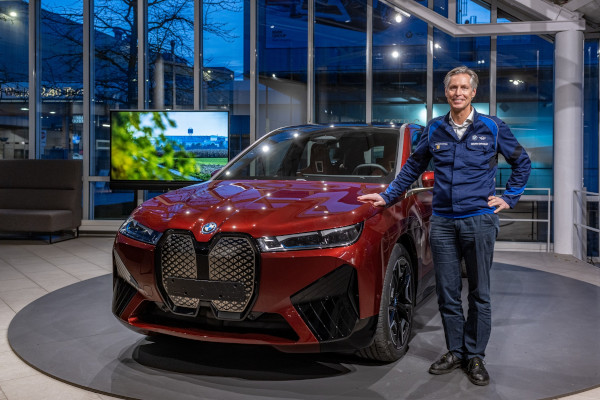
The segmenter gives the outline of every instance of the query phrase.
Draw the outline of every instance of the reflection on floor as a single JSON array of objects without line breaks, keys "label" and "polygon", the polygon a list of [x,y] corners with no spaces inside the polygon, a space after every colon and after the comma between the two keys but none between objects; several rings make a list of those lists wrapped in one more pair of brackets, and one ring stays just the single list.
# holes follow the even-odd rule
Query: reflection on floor
[{"label": "reflection on floor", "polygon": [[[112,237],[84,237],[51,245],[43,242],[0,240],[0,366],[0,399],[107,399],[116,398],[78,388],[51,378],[26,365],[11,350],[7,341],[7,330],[10,322],[17,312],[31,302],[48,293],[77,282],[107,274],[112,270],[110,253]],[[600,286],[600,268],[570,258],[543,253],[496,252],[495,259],[497,263],[520,265],[568,277]],[[160,356],[160,350],[148,343],[137,355],[139,363],[150,363]],[[597,388],[563,398],[571,400],[588,400],[600,398],[600,389]],[[255,383],[247,377],[239,386],[255,387]],[[592,298],[590,307],[598,307],[599,298]],[[365,391],[378,390],[366,386]],[[570,362],[562,358],[561,362]],[[279,392],[282,398],[286,394]],[[363,384],[370,384],[368,379]],[[496,378],[502,378],[497,374]]]}]

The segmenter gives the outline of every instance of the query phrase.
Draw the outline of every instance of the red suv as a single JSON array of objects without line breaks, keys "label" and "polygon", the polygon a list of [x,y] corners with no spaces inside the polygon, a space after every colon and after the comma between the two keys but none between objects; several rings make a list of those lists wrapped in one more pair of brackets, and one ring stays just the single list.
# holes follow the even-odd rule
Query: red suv
[{"label": "red suv", "polygon": [[279,129],[264,136],[231,161],[209,181],[170,192],[147,201],[137,208],[120,228],[114,243],[113,314],[127,326],[143,334],[164,334],[205,341],[270,345],[287,352],[309,352],[355,350],[362,356],[383,361],[396,361],[406,352],[411,331],[415,304],[433,289],[433,270],[429,242],[433,173],[426,171],[397,204],[386,208],[375,208],[357,201],[358,195],[384,191],[409,156],[422,131],[422,126],[407,124],[400,127],[306,125]]}]

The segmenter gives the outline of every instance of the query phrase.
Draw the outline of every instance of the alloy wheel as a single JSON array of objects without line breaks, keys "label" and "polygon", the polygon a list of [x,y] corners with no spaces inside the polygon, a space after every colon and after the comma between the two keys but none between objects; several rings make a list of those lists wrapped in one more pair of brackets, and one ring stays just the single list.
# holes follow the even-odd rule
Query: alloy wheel
[{"label": "alloy wheel", "polygon": [[399,257],[394,265],[392,281],[389,288],[390,292],[388,310],[388,318],[390,338],[397,349],[402,348],[408,341],[411,329],[412,317],[414,308],[413,297],[413,290],[412,277],[410,265],[405,257]]}]

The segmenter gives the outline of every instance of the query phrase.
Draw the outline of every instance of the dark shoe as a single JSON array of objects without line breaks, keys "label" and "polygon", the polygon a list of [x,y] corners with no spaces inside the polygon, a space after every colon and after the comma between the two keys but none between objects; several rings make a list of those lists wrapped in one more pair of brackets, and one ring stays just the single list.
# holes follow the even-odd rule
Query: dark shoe
[{"label": "dark shoe", "polygon": [[454,355],[452,352],[449,352],[444,355],[437,361],[431,365],[429,369],[429,373],[436,375],[446,374],[457,368],[461,366],[462,360]]},{"label": "dark shoe", "polygon": [[485,367],[482,359],[478,357],[473,357],[475,358],[470,359],[467,366],[466,373],[469,380],[475,385],[484,386],[489,384],[490,378],[488,373]]}]

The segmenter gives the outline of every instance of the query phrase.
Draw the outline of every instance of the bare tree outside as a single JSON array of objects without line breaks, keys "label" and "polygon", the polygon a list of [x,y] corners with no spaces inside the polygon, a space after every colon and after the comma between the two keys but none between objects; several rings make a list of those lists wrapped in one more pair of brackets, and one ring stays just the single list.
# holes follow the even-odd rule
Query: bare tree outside
[{"label": "bare tree outside", "polygon": [[[137,100],[137,70],[138,66],[137,53],[137,25],[138,15],[137,0],[94,0],[94,24],[95,94],[95,101],[114,103],[135,107]],[[194,2],[187,0],[150,0],[148,4],[148,50],[149,66],[153,65],[158,55],[169,58],[171,62],[186,66],[193,72],[194,48],[193,36],[194,22]],[[54,3],[43,3],[42,22],[45,28],[56,43],[55,50],[45,57],[46,67],[57,72],[48,75],[58,86],[65,73],[74,73],[81,74],[83,40],[81,6],[81,1],[69,0]],[[223,11],[238,12],[243,11],[243,0],[214,0],[203,2],[203,29],[205,35],[212,35],[231,42],[236,39],[231,22],[218,17]],[[211,55],[205,54],[205,60],[210,63]]]}]

